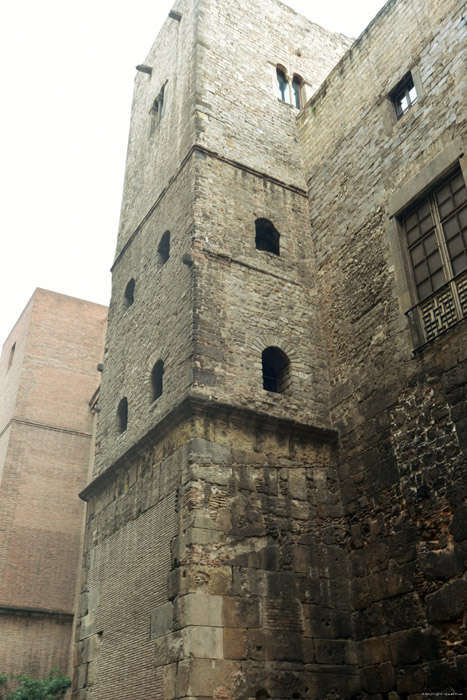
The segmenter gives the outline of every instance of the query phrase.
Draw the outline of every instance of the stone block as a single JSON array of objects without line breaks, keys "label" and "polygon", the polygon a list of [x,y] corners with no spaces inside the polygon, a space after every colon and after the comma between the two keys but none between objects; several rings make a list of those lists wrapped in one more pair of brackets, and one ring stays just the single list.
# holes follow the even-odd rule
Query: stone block
[{"label": "stone block", "polygon": [[163,694],[164,700],[176,700],[174,699],[181,696],[178,693],[177,685],[183,686],[185,678],[183,676],[184,669],[181,664],[173,664],[165,666],[163,670]]},{"label": "stone block", "polygon": [[210,569],[208,584],[208,593],[211,595],[229,595],[232,587],[232,571],[230,567],[219,567],[214,569]]},{"label": "stone block", "polygon": [[255,598],[245,598],[227,596],[223,598],[222,607],[222,623],[224,627],[253,628],[258,628],[260,625],[259,599]]},{"label": "stone block", "polygon": [[150,623],[151,639],[155,639],[172,631],[174,622],[173,617],[173,604],[169,602],[154,608],[151,612]]},{"label": "stone block", "polygon": [[96,684],[98,680],[98,661],[93,661],[88,664],[88,668],[86,684],[87,687],[92,686]]},{"label": "stone block", "polygon": [[198,627],[187,627],[182,630],[184,655],[186,657],[192,658],[213,659],[223,659],[223,630],[218,627]]},{"label": "stone block", "polygon": [[425,674],[423,666],[414,664],[413,665],[404,666],[397,669],[397,691],[400,693],[416,693],[424,686]]},{"label": "stone block", "polygon": [[158,637],[154,642],[154,663],[156,667],[174,664],[182,660],[187,655],[185,652],[182,636],[180,632],[175,632],[173,633]]},{"label": "stone block", "polygon": [[373,637],[356,643],[356,651],[359,661],[359,666],[374,666],[386,662],[390,660],[390,655],[389,640],[388,636],[382,636],[378,637]]},{"label": "stone block", "polygon": [[[246,658],[248,645],[247,642],[247,630],[240,628],[232,628],[226,627],[223,631],[223,643],[224,659],[242,659]],[[255,656],[250,657],[255,659]]]},{"label": "stone block", "polygon": [[218,627],[222,626],[222,596],[208,595],[201,593],[190,593],[179,598],[175,604],[175,617],[177,627],[188,626],[211,626]]},{"label": "stone block", "polygon": [[314,653],[316,663],[321,664],[342,665],[352,663],[353,654],[352,653],[352,643],[347,641],[324,639],[314,639]]},{"label": "stone block", "polygon": [[188,458],[191,463],[222,464],[226,464],[228,465],[232,463],[232,452],[230,447],[200,438],[194,438],[188,442],[189,454]]},{"label": "stone block", "polygon": [[467,580],[457,580],[443,586],[441,589],[426,597],[426,612],[428,621],[433,622],[438,622],[454,620],[460,617],[465,610],[467,603]]},{"label": "stone block", "polygon": [[455,511],[450,524],[449,529],[453,536],[456,541],[462,541],[467,539],[467,505],[463,505]]},{"label": "stone block", "polygon": [[100,592],[99,587],[95,586],[89,589],[88,598],[88,611],[91,612],[97,610],[100,600]]},{"label": "stone block", "polygon": [[432,660],[439,657],[438,643],[435,629],[421,630],[423,629],[413,629],[394,633],[389,636],[392,663],[396,666],[413,663],[423,660]]},{"label": "stone block", "polygon": [[361,670],[361,678],[362,690],[368,693],[381,693],[388,692],[394,689],[395,685],[395,672],[391,662],[386,662],[375,666],[366,667]]}]

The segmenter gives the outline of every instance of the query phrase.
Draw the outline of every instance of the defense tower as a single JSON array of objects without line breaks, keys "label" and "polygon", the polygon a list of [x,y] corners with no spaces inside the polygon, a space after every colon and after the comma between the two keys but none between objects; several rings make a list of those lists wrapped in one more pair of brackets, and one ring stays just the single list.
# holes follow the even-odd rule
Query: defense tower
[{"label": "defense tower", "polygon": [[[176,4],[136,77],[120,228],[115,262],[99,416],[95,475],[83,494],[88,503],[84,577],[81,594],[75,698],[142,699],[321,696],[337,684],[347,692],[357,685],[350,640],[348,579],[340,546],[340,510],[334,460],[335,435],[328,422],[328,380],[324,344],[318,319],[318,304],[307,260],[308,199],[296,133],[297,108],[316,90],[351,42],[346,37],[327,32],[276,1],[187,0]],[[329,637],[339,637],[339,655],[329,654]]]}]

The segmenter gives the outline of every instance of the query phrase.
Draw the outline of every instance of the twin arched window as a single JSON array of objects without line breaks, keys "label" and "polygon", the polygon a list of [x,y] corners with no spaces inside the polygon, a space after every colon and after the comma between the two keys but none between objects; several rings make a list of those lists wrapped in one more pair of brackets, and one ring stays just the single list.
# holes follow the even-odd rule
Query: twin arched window
[{"label": "twin arched window", "polygon": [[285,70],[282,66],[277,66],[276,72],[278,96],[280,100],[288,104],[291,104],[300,110],[305,104],[304,81],[298,74],[294,74],[292,78],[290,78]]}]

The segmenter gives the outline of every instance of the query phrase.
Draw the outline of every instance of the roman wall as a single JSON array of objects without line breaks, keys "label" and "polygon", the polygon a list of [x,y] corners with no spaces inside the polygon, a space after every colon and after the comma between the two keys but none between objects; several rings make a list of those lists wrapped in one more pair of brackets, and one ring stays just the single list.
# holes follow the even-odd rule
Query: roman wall
[{"label": "roman wall", "polygon": [[[323,333],[329,354],[331,423],[339,432],[339,472],[352,584],[353,631],[361,674],[361,690],[373,698],[419,698],[422,692],[465,692],[466,664],[464,605],[466,599],[465,458],[467,449],[465,383],[467,363],[464,322],[415,352],[405,312],[415,303],[398,217],[457,166],[467,177],[464,156],[465,134],[465,19],[458,3],[446,1],[414,2],[389,2],[332,72],[299,117],[300,137],[308,182],[312,246]],[[391,92],[410,70],[418,99],[398,121]]]}]

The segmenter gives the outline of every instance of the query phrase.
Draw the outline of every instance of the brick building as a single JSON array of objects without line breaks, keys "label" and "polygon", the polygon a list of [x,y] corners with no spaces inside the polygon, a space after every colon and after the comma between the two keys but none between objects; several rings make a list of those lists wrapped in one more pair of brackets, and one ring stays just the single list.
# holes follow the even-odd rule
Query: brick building
[{"label": "brick building", "polygon": [[466,314],[465,16],[456,0],[390,0],[356,42],[322,29],[275,0],[179,0],[136,77],[120,228],[115,259],[93,477],[81,496],[88,502],[74,682],[75,700],[209,698],[420,699],[424,693],[467,690],[465,458],[467,448],[466,397]]},{"label": "brick building", "polygon": [[106,319],[106,307],[37,288],[3,347],[0,367],[0,671],[43,676],[56,666],[68,673],[71,663],[70,653],[77,574],[80,559],[84,512],[77,495],[88,480],[91,448],[92,417],[88,402],[98,384],[97,364],[102,356]]}]

